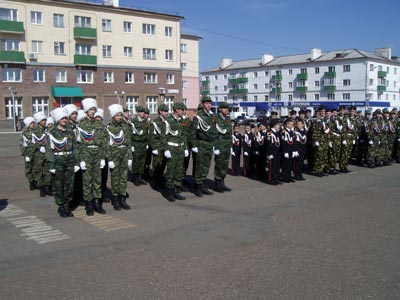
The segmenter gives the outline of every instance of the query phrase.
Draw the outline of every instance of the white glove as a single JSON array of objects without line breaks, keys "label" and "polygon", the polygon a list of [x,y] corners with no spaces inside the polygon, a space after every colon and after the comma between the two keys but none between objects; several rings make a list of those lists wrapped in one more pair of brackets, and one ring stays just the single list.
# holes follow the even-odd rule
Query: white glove
[{"label": "white glove", "polygon": [[244,156],[249,156],[248,152],[244,152]]},{"label": "white glove", "polygon": [[155,150],[153,150],[152,153],[154,155],[158,155],[159,154],[157,149]]},{"label": "white glove", "polygon": [[115,165],[113,161],[109,161],[108,163],[108,167],[111,169],[114,169],[115,167]]},{"label": "white glove", "polygon": [[32,160],[28,157],[25,157],[25,162],[30,162]]},{"label": "white glove", "polygon": [[292,154],[293,157],[299,157],[299,153],[296,151],[295,150]]},{"label": "white glove", "polygon": [[333,148],[333,144],[330,140],[329,144],[329,148]]},{"label": "white glove", "polygon": [[126,161],[128,162],[128,169],[131,170],[132,169],[132,165],[133,161],[131,160]]},{"label": "white glove", "polygon": [[271,160],[275,157],[273,155],[269,155],[267,158],[270,160]]},{"label": "white glove", "polygon": [[325,134],[329,134],[330,130],[328,127],[324,132]]},{"label": "white glove", "polygon": [[370,145],[373,145],[374,143],[371,139],[369,142]]},{"label": "white glove", "polygon": [[289,159],[289,153],[284,153],[284,158]]},{"label": "white glove", "polygon": [[336,127],[339,129],[337,130],[342,131],[343,127],[343,125],[340,125]]},{"label": "white glove", "polygon": [[193,151],[191,152],[198,153],[198,148],[197,147],[193,147],[191,150]]},{"label": "white glove", "polygon": [[343,140],[342,143],[343,145],[347,145],[347,141],[345,140]]},{"label": "white glove", "polygon": [[400,142],[400,139],[398,139],[398,142]]},{"label": "white glove", "polygon": [[218,156],[220,154],[220,150],[218,149],[213,148],[213,151],[214,155]]},{"label": "white glove", "polygon": [[42,145],[39,149],[40,152],[44,154],[46,151],[45,147],[43,146]]},{"label": "white glove", "polygon": [[131,148],[131,152],[135,152],[135,149],[133,145]]},{"label": "white glove", "polygon": [[189,152],[186,148],[184,151],[184,157],[189,157]]},{"label": "white glove", "polygon": [[56,172],[56,170],[55,169],[51,169],[48,171],[52,174],[55,174]]},{"label": "white glove", "polygon": [[354,141],[353,139],[353,145],[357,144],[356,143],[355,139]]},{"label": "white glove", "polygon": [[233,156],[237,156],[235,154],[235,152],[231,151],[231,155]]},{"label": "white glove", "polygon": [[319,147],[320,145],[318,141],[315,141],[314,144],[315,147]]},{"label": "white glove", "polygon": [[80,169],[80,167],[78,166],[74,166],[74,173],[78,172]]},{"label": "white glove", "polygon": [[172,157],[171,152],[169,150],[165,150],[167,151],[164,151],[164,157],[166,157],[168,159]]},{"label": "white glove", "polygon": [[259,155],[259,151],[256,151],[255,154],[258,155]]},{"label": "white glove", "polygon": [[83,160],[81,163],[80,161],[80,167],[82,171],[83,169],[83,171],[87,169],[86,166],[86,164]]},{"label": "white glove", "polygon": [[146,150],[148,150],[149,149],[149,145],[146,145]]},{"label": "white glove", "polygon": [[105,160],[103,159],[101,159],[100,164],[100,169],[103,169],[105,166]]}]

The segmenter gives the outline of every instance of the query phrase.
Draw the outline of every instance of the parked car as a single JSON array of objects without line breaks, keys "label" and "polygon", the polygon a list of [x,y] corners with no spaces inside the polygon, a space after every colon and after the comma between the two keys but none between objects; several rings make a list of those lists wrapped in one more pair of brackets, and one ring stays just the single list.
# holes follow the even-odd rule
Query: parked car
[{"label": "parked car", "polygon": [[242,125],[244,125],[246,121],[245,117],[242,115],[240,116],[238,116],[235,120],[235,124]]},{"label": "parked car", "polygon": [[251,115],[253,116],[250,116],[246,119],[250,122],[256,122],[258,117],[255,115]]}]

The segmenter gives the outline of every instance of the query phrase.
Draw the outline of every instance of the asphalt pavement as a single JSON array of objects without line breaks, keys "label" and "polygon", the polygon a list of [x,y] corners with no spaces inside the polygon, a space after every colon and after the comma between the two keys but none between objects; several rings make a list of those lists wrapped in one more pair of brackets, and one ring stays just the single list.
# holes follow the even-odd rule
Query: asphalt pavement
[{"label": "asphalt pavement", "polygon": [[232,192],[197,198],[194,194],[184,193],[188,200],[170,203],[148,186],[135,187],[128,182],[129,202],[133,210],[116,212],[106,203],[107,215],[86,216],[82,207],[78,208],[73,218],[61,219],[52,197],[40,198],[38,191],[31,192],[24,177],[23,160],[19,155],[18,134],[0,134],[0,278],[1,282],[0,299],[8,300],[19,299],[43,300],[52,299],[128,299],[276,299],[368,299],[391,300],[400,299],[400,211],[399,192],[400,164],[373,169],[350,166],[352,173],[320,178],[305,175],[307,181],[274,186],[242,177],[227,176],[226,184],[233,188]]}]

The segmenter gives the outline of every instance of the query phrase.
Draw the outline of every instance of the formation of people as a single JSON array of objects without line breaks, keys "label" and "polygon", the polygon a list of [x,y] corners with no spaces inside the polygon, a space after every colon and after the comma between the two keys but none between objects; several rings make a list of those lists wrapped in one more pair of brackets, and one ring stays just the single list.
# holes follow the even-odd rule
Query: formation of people
[{"label": "formation of people", "polygon": [[[394,160],[400,163],[400,124],[397,110],[376,110],[372,113],[367,111],[363,117],[353,106],[348,110],[344,107],[330,111],[321,106],[312,117],[310,110],[295,112],[284,118],[279,118],[277,113],[273,112],[270,119],[257,125],[245,123],[244,130],[230,119],[230,108],[226,102],[220,103],[216,114],[211,111],[212,101],[210,97],[203,97],[196,113],[191,119],[186,113],[186,106],[181,103],[175,103],[170,114],[167,105],[161,104],[158,109],[158,116],[151,121],[149,109],[140,106],[136,107],[136,116],[131,118],[130,111],[119,104],[112,104],[107,108],[112,122],[103,125],[104,111],[97,107],[97,100],[90,98],[82,99],[82,110],[71,104],[52,110],[49,117],[40,111],[24,119],[26,129],[22,132],[20,146],[25,162],[25,172],[31,190],[39,189],[41,197],[54,196],[60,217],[72,217],[74,208],[84,204],[87,216],[106,213],[102,202],[110,202],[115,210],[129,210],[127,184],[130,180],[135,186],[151,184],[152,188],[160,192],[168,201],[185,200],[183,193],[188,192],[186,177],[191,157],[193,163],[192,172],[194,184],[193,191],[196,196],[212,195],[207,179],[210,170],[212,158],[214,157],[214,191],[221,193],[232,191],[224,182],[231,162],[231,175],[241,175],[262,180],[272,185],[304,180],[305,160],[311,173],[319,177],[348,172],[348,162],[353,158],[358,164],[373,167],[390,164]],[[108,172],[111,178],[111,196],[106,198]]]}]

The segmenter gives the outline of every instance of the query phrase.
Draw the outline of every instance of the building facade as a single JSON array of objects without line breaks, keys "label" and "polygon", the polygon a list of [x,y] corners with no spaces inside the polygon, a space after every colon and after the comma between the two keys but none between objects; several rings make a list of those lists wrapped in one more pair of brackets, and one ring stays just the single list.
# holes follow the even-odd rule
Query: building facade
[{"label": "building facade", "polygon": [[13,118],[14,106],[18,117],[22,118],[40,110],[47,112],[56,106],[72,103],[80,104],[80,100],[85,97],[92,97],[97,99],[99,106],[106,107],[111,104],[118,102],[134,111],[137,105],[148,107],[152,113],[156,113],[159,105],[164,102],[171,107],[174,102],[182,100],[181,40],[180,26],[181,16],[120,7],[117,0],[105,0],[103,4],[87,1],[62,0],[57,1],[45,0],[18,0],[10,1],[0,0],[0,66],[1,72],[0,91],[2,106],[0,113],[0,120]]},{"label": "building facade", "polygon": [[219,101],[226,101],[232,106],[234,111],[241,111],[249,114],[264,113],[273,110],[281,111],[281,114],[287,114],[289,109],[311,108],[323,105],[329,108],[336,108],[340,105],[356,106],[362,109],[382,107],[400,107],[400,65],[397,57],[391,57],[391,48],[378,48],[375,53],[355,49],[325,52],[315,48],[308,54],[275,57],[265,54],[259,59],[240,61],[234,61],[226,58],[222,59],[220,66],[206,71],[202,72],[201,95],[210,95],[216,106]]}]

